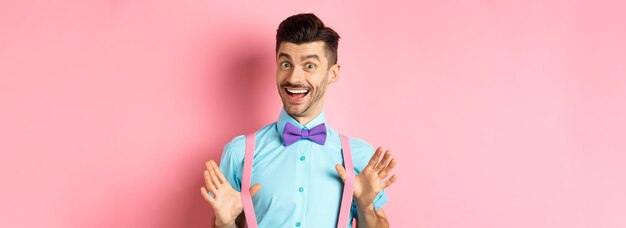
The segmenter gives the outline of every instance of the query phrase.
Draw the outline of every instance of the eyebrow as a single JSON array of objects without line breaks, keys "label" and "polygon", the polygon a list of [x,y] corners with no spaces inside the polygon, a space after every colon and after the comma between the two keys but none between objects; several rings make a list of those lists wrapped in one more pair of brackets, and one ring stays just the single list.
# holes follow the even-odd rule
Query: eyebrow
[{"label": "eyebrow", "polygon": [[288,58],[286,59],[291,60],[291,56],[285,53],[282,52],[278,54],[278,58],[283,57]]},{"label": "eyebrow", "polygon": [[301,61],[303,61],[307,59],[314,58],[312,59],[316,59],[316,60],[321,62],[318,56],[314,54],[312,55],[308,55],[301,58]]},{"label": "eyebrow", "polygon": [[[316,60],[321,62],[320,58],[315,54],[311,55],[308,55],[301,57],[301,61],[303,61],[307,59],[312,59],[310,58],[316,59]],[[288,58],[286,59],[291,60],[291,56],[288,54],[281,52],[278,54],[278,58],[283,57]]]}]

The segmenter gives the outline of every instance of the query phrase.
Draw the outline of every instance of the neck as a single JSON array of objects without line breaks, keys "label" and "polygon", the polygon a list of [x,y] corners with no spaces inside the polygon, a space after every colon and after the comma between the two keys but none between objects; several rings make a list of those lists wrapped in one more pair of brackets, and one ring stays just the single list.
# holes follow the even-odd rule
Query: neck
[{"label": "neck", "polygon": [[299,123],[304,126],[305,125],[311,121],[315,118],[320,114],[322,110],[320,109],[308,115],[297,117],[289,115],[293,118]]}]

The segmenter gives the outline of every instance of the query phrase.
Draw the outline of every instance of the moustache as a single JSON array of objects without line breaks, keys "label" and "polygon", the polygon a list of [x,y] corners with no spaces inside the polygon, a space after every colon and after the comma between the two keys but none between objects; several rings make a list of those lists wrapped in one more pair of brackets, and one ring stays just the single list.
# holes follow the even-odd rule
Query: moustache
[{"label": "moustache", "polygon": [[312,88],[304,84],[294,84],[287,82],[284,83],[283,82],[280,86],[284,88],[286,87],[298,89],[305,89],[309,90]]}]

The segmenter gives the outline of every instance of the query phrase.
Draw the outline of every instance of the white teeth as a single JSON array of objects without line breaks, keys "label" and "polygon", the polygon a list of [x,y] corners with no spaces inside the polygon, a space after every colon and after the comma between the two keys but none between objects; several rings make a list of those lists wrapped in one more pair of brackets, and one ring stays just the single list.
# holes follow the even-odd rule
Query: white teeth
[{"label": "white teeth", "polygon": [[291,93],[304,93],[308,92],[308,90],[302,89],[291,89],[287,88],[286,90]]}]

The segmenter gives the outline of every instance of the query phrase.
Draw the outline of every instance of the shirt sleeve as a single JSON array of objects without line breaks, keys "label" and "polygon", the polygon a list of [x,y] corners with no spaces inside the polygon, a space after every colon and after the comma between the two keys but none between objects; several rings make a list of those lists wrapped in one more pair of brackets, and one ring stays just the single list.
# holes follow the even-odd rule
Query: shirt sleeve
[{"label": "shirt sleeve", "polygon": [[[373,203],[374,205],[375,210],[379,210],[380,209],[387,203],[388,199],[387,195],[383,189],[376,197]],[[354,200],[352,201],[351,210],[352,215],[354,218],[358,218],[358,211],[356,202]]]},{"label": "shirt sleeve", "polygon": [[[363,140],[356,138],[350,138],[350,142],[352,149],[353,160],[354,164],[355,174],[359,174],[367,164],[374,153],[373,147]],[[376,197],[373,202],[375,210],[381,209],[388,201],[388,197],[384,189]],[[357,206],[355,201],[353,199],[351,212],[354,218],[358,218]]]},{"label": "shirt sleeve", "polygon": [[245,146],[245,136],[241,135],[236,137],[224,146],[224,148],[221,159],[220,164],[220,169],[224,175],[226,179],[234,189],[240,192],[241,190],[241,184],[243,168],[243,162]]}]

